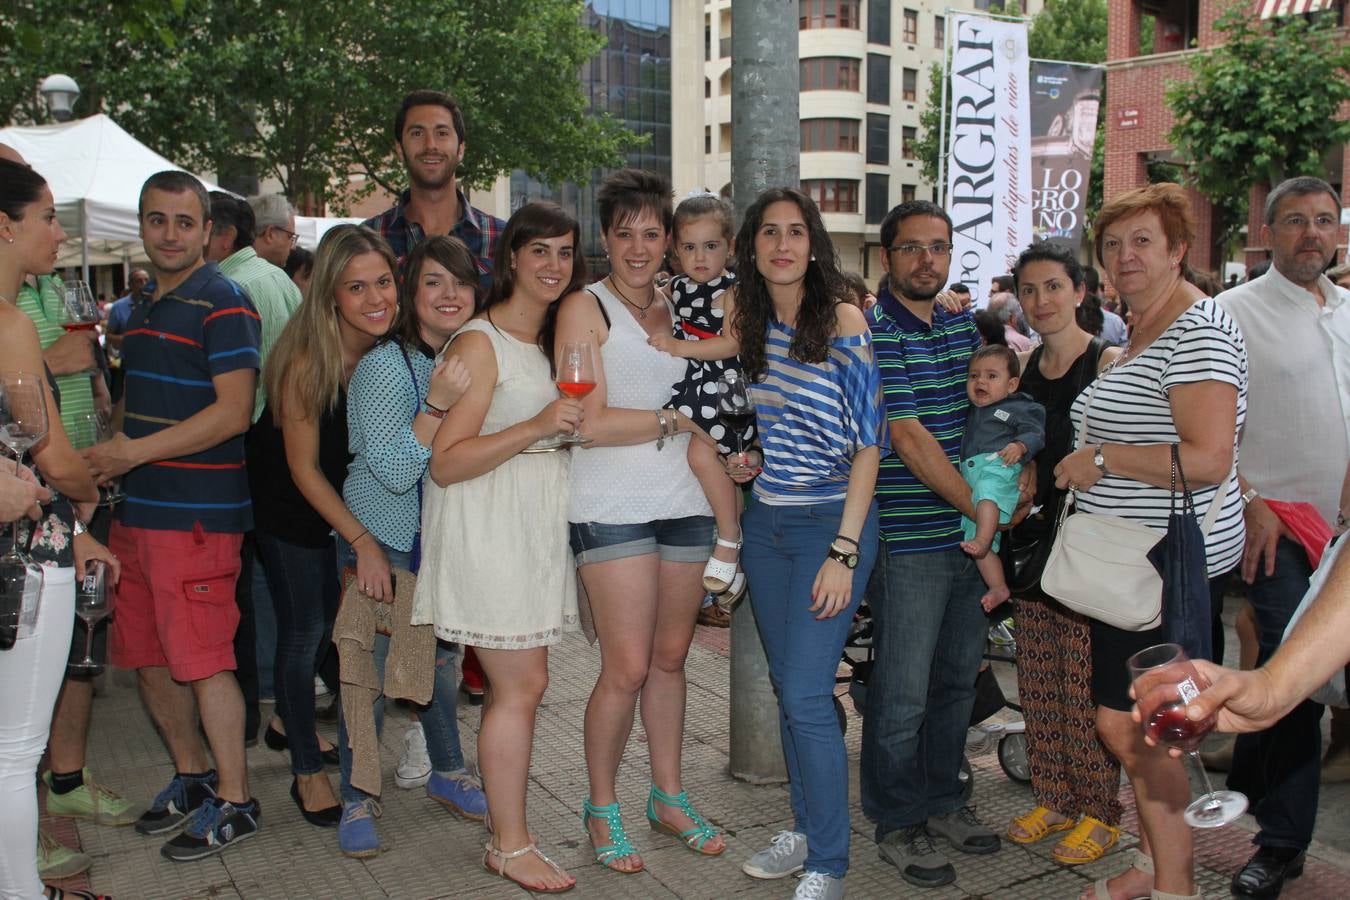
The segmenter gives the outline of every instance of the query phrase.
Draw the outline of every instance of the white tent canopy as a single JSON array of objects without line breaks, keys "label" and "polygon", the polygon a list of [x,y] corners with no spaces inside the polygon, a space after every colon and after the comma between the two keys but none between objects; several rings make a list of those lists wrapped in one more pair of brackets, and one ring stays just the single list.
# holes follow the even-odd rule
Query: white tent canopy
[{"label": "white tent canopy", "polygon": [[[39,126],[17,126],[0,129],[0,142],[12,146],[46,179],[54,195],[59,220],[68,237],[57,264],[58,268],[146,262],[138,229],[137,208],[141,185],[154,173],[168,169],[183,170],[136,140],[108,116],[100,114],[65,123]],[[361,220],[296,217],[300,245],[312,249],[326,230],[341,222],[357,222]],[[218,187],[202,178],[207,191]]]},{"label": "white tent canopy", "polygon": [[[136,140],[106,115],[100,114],[65,123],[39,126],[17,126],[0,129],[0,142],[13,146],[47,180],[55,198],[59,221],[69,237],[58,266],[110,264],[144,259],[136,213],[140,187],[152,173],[179,167]],[[216,188],[213,184],[203,181],[209,191]]]}]

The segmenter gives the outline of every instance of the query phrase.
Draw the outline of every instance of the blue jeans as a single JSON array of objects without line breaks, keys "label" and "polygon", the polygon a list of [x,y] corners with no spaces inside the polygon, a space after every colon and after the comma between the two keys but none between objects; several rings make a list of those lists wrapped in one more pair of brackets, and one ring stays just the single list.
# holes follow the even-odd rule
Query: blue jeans
[{"label": "blue jeans", "polygon": [[[1238,735],[1228,785],[1246,794],[1260,829],[1253,842],[1264,847],[1306,849],[1313,835],[1320,787],[1321,719],[1325,707],[1306,699],[1270,728],[1262,732]],[[1264,559],[1253,583],[1246,590],[1255,613],[1259,640],[1258,665],[1263,665],[1278,648],[1290,618],[1306,592],[1312,571],[1302,546],[1283,537],[1277,544],[1274,576],[1264,575]]]},{"label": "blue jeans", "polygon": [[[420,720],[425,733],[428,754],[434,771],[441,774],[455,773],[465,768],[457,722],[457,687],[454,662],[455,645],[437,641],[432,699],[429,705],[418,708]],[[338,734],[341,780],[339,794],[343,804],[362,801],[371,795],[351,785],[352,759],[341,703],[339,704]],[[382,683],[389,649],[389,637],[376,634],[373,651],[377,677]],[[384,545],[391,566],[408,569],[410,561],[410,554]],[[347,543],[338,537],[338,558],[340,566],[355,566],[355,553]],[[385,700],[381,695],[373,703],[377,737],[382,731]]]},{"label": "blue jeans", "polygon": [[854,571],[850,605],[833,617],[818,621],[810,610],[812,586],[841,523],[844,501],[798,506],[774,506],[752,498],[742,520],[744,545],[740,560],[750,584],[751,601],[769,665],[770,678],[779,703],[781,740],[788,772],[795,831],[807,835],[806,870],[842,878],[847,871],[850,834],[847,755],[834,707],[835,677],[846,637],[876,558],[878,519],[875,503],[869,511],[859,543],[859,562]]},{"label": "blue jeans", "polygon": [[254,558],[251,576],[251,588],[255,633],[255,654],[257,669],[257,689],[260,700],[275,700],[274,670],[277,651],[277,621],[267,580],[267,571],[260,558]]},{"label": "blue jeans", "polygon": [[973,560],[958,548],[929,552],[886,554],[884,546],[866,593],[873,621],[875,658],[867,688],[860,766],[861,799],[864,813],[876,822],[875,837],[879,841],[894,830],[924,824],[930,817],[947,814],[964,806],[959,772],[975,696],[975,685],[989,625],[979,601],[986,588]]},{"label": "blue jeans", "polygon": [[336,552],[332,540],[323,548],[310,548],[289,543],[259,530],[256,537],[260,558],[266,573],[273,609],[276,615],[276,655],[273,673],[277,713],[285,724],[290,750],[293,773],[306,775],[321,772],[324,765],[315,730],[315,699],[314,680],[319,657],[329,644],[340,598],[336,564]]}]

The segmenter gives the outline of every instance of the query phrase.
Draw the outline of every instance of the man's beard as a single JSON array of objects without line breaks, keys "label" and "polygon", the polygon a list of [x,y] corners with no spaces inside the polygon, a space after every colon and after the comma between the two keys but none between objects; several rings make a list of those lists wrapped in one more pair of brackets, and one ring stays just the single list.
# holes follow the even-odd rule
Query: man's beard
[{"label": "man's beard", "polygon": [[457,167],[453,163],[447,167],[445,177],[438,179],[423,178],[411,163],[405,166],[409,179],[410,185],[420,190],[434,191],[443,189],[450,185],[454,180]]},{"label": "man's beard", "polygon": [[942,280],[938,279],[937,286],[930,290],[918,288],[911,282],[897,280],[893,274],[887,274],[887,283],[890,290],[896,297],[916,301],[931,301],[943,290]]}]

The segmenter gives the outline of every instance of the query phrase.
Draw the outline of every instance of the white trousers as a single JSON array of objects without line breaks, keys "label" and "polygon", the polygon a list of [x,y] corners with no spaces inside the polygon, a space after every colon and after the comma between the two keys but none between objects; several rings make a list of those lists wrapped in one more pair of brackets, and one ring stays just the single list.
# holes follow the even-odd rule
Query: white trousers
[{"label": "white trousers", "polygon": [[74,568],[45,568],[38,622],[32,635],[18,640],[10,650],[0,650],[0,898],[7,900],[39,900],[45,893],[37,872],[36,855],[38,824],[36,769],[47,742],[54,706],[63,680],[70,649],[74,617]]}]

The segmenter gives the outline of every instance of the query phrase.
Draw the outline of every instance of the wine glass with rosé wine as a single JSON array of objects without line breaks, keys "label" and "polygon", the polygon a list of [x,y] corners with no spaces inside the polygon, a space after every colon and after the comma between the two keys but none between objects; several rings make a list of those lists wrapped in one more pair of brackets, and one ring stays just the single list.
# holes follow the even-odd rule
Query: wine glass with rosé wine
[{"label": "wine glass with ros\u00e9 wine", "polygon": [[1215,791],[1199,758],[1199,746],[1216,724],[1213,716],[1193,721],[1187,714],[1188,706],[1210,684],[1193,665],[1180,645],[1169,643],[1149,647],[1133,655],[1128,662],[1138,707],[1146,735],[1155,741],[1175,747],[1185,753],[1201,776],[1207,791],[1186,808],[1184,818],[1192,827],[1215,828],[1231,823],[1246,811],[1249,802],[1243,794],[1230,790]]},{"label": "wine glass with ros\u00e9 wine", "polygon": [[[555,383],[562,394],[569,398],[579,400],[591,393],[596,386],[596,377],[591,345],[589,341],[573,341],[564,343],[559,357],[555,379]],[[575,444],[588,443],[591,439],[581,436],[575,428],[571,433],[561,436],[560,442],[564,444]]]}]

